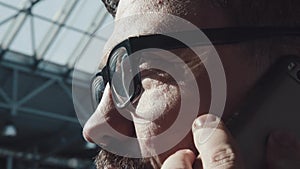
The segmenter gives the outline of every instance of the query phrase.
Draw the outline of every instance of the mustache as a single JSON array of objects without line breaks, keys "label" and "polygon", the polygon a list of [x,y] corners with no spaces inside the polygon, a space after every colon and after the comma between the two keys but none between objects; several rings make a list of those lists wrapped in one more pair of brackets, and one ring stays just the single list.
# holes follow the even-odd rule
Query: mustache
[{"label": "mustache", "polygon": [[120,156],[112,153],[103,149],[101,149],[95,159],[95,164],[97,169],[157,169],[161,168],[161,165],[159,161],[157,156],[155,156],[148,158],[132,158]]}]

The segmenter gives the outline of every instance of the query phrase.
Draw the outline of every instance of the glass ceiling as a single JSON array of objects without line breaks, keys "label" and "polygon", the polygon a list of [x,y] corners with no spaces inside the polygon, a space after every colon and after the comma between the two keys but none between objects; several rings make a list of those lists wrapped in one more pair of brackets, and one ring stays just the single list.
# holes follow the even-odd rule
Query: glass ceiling
[{"label": "glass ceiling", "polygon": [[[17,59],[12,55],[6,53],[13,52],[32,59],[39,64],[39,68],[45,66],[44,62],[66,67],[70,70],[75,66],[81,71],[88,73],[94,73],[101,57],[103,47],[106,41],[113,29],[111,28],[113,19],[100,0],[0,0],[0,43],[2,59],[13,61],[22,61]],[[104,28],[110,23],[110,28]]]}]

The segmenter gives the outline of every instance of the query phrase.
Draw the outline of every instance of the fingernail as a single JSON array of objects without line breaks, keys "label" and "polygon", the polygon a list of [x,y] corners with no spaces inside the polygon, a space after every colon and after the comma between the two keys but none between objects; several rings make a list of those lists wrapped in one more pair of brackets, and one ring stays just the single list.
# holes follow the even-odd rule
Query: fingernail
[{"label": "fingernail", "polygon": [[277,132],[272,133],[270,137],[271,137],[270,139],[271,143],[274,143],[282,147],[286,148],[290,147],[294,147],[297,144],[296,137],[290,133],[285,132],[281,131],[277,131]]},{"label": "fingernail", "polygon": [[194,122],[193,128],[195,129],[204,127],[206,123],[207,124],[212,123],[217,121],[217,117],[211,114],[206,114],[208,115],[204,115],[197,118]]}]

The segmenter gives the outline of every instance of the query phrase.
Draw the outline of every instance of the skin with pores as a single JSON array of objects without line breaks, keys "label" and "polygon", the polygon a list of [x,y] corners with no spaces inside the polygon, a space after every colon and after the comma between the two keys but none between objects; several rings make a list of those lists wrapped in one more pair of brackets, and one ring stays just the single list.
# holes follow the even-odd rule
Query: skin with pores
[{"label": "skin with pores", "polygon": [[[126,120],[118,115],[117,110],[113,108],[114,104],[111,98],[109,96],[111,92],[106,90],[103,96],[102,100],[97,110],[85,125],[84,130],[85,135],[92,138],[99,138],[100,140],[94,140],[96,143],[101,140],[98,133],[93,131],[99,129],[99,131],[103,130],[101,123],[97,122],[98,114],[105,115],[108,119],[110,125],[115,129],[121,133],[128,136],[132,136],[136,135],[139,138],[143,138],[159,134],[161,132],[167,129],[175,116],[171,115],[177,113],[179,99],[177,87],[161,81],[160,79],[151,79],[152,76],[142,79],[142,83],[146,88],[140,98],[137,108],[137,113],[141,114],[152,113],[156,114],[155,110],[165,119],[171,119],[167,121],[157,119],[157,123],[151,123],[139,125],[134,123],[135,119],[133,117],[133,122]],[[163,26],[161,26],[163,19],[161,14],[156,17],[139,20],[123,20],[121,19],[131,15],[144,13],[148,11],[146,7],[153,8],[162,13],[167,12],[167,6],[156,6],[155,3],[143,1],[120,1],[116,17],[115,30],[108,42],[106,46],[105,54],[118,43],[128,37],[151,34],[155,33],[163,28],[169,23],[166,19]],[[230,45],[226,45],[218,48],[219,55],[225,57],[221,59],[224,65],[225,70],[227,74],[227,78],[231,78],[232,80],[228,82],[228,90],[235,89],[234,95],[228,94],[228,102],[234,102],[229,99],[235,99],[239,100],[245,92],[247,90],[245,84],[250,83],[248,84],[254,83],[255,79],[250,79],[251,76],[256,77],[253,74],[254,71],[250,73],[250,68],[248,78],[242,84],[234,83],[234,79],[240,79],[238,74],[236,70],[244,69],[245,65],[241,65],[240,48]],[[189,19],[199,27],[205,25],[205,27],[224,27],[233,23],[226,16],[221,10],[221,8],[208,11],[214,15],[210,16],[207,15],[208,10],[203,7],[209,4],[202,4],[198,6],[204,11],[199,12],[196,18],[193,13],[184,17]],[[169,151],[160,155],[159,154],[160,162],[162,162],[175,151],[179,149],[186,148],[192,149],[196,154],[196,150],[191,137],[186,137],[179,144]],[[208,111],[208,107],[202,107],[198,114],[202,114]],[[141,150],[148,150],[147,144],[141,143]],[[177,53],[184,53],[185,49],[179,49]],[[216,21],[212,22],[208,17],[212,17]],[[148,106],[155,104],[155,109]],[[107,58],[103,58],[104,64],[107,60]],[[230,107],[235,107],[232,105],[227,105]],[[159,101],[152,98],[156,97]],[[215,18],[221,18],[220,21]],[[201,97],[205,98],[203,93]],[[198,83],[204,83],[204,81]]]},{"label": "skin with pores", "polygon": [[[175,119],[178,112],[180,99],[179,92],[178,84],[174,84],[171,79],[169,82],[164,75],[159,72],[154,72],[145,75],[142,79],[142,83],[144,90],[136,104],[136,115],[144,118],[141,124],[139,117],[132,116],[132,121],[127,119],[120,115],[114,105],[109,85],[107,85],[102,99],[97,109],[85,125],[83,132],[86,139],[101,144],[107,144],[106,138],[112,138],[121,142],[126,142],[126,140],[119,140],[120,138],[106,131],[105,121],[118,132],[129,137],[146,138],[157,135],[168,129]],[[107,43],[104,52],[105,56],[100,65],[104,65],[107,60],[107,54],[116,44],[129,37],[158,33],[168,28],[168,20],[161,15],[159,15],[144,19],[129,19],[133,15],[147,15],[148,11],[173,14],[188,20],[200,28],[218,28],[222,27],[237,26],[228,9],[212,7],[207,0],[199,1],[176,2],[170,1],[150,1],[142,0],[138,1],[132,0],[121,0],[118,7],[118,11],[115,20],[115,29],[113,34]],[[268,59],[261,58],[264,67],[257,68],[257,66],[242,44],[237,44],[233,45],[229,45],[215,46],[218,53],[223,64],[227,80],[227,100],[224,115],[225,119],[236,109],[247,93],[270,66],[272,61],[268,62]],[[177,158],[176,151],[183,149],[190,149],[193,153],[197,155],[198,151],[194,143],[192,130],[183,140],[170,150],[160,155],[155,159],[158,164],[162,164],[167,159]],[[210,96],[208,92],[207,77],[198,75],[196,83],[200,84],[201,101],[204,106],[200,107],[198,114],[201,115],[208,111]],[[222,129],[212,144],[216,144],[223,145],[218,142],[227,140],[229,145],[232,143],[225,133],[228,131]],[[153,147],[145,140],[140,143],[142,153],[149,153],[146,151],[156,152],[155,147]],[[183,48],[175,52],[186,57],[194,57],[187,53]],[[184,152],[189,158],[193,158],[190,152]],[[202,70],[203,66],[199,65],[195,70]],[[183,91],[187,94],[193,91]],[[127,20],[123,18],[129,17]],[[209,63],[209,55],[207,62]],[[231,150],[229,146],[228,150]],[[205,150],[205,147],[201,149]]]}]

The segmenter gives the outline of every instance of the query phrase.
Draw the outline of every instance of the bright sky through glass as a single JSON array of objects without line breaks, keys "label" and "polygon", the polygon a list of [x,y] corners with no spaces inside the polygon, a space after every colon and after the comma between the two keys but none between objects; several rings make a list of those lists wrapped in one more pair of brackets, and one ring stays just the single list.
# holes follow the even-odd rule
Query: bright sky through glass
[{"label": "bright sky through glass", "polygon": [[[33,57],[58,64],[64,66],[73,67],[75,62],[77,67],[82,71],[90,73],[94,72],[98,63],[94,59],[100,60],[103,47],[106,41],[112,32],[113,28],[112,24],[113,19],[107,12],[100,0],[0,0],[0,44],[2,49],[16,52]],[[31,13],[26,9],[33,4]],[[111,24],[108,30],[106,25]]]}]

